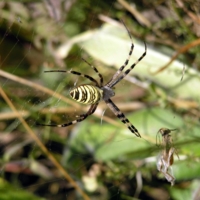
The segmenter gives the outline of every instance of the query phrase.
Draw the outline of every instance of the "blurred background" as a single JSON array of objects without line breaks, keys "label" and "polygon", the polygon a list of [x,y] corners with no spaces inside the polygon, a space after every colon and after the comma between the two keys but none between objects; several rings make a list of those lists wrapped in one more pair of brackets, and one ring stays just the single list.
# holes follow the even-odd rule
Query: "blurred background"
[{"label": "blurred background", "polygon": [[[199,40],[200,32],[200,1],[187,0],[153,1],[144,0],[140,1],[111,0],[107,1],[95,0],[54,0],[34,1],[23,0],[19,1],[0,1],[0,146],[1,158],[0,199],[55,199],[59,200],[66,199],[70,200],[77,199],[107,200],[156,199],[160,200],[171,199],[200,199],[200,151],[199,144],[200,140],[199,107],[200,75]],[[147,46],[147,54],[136,66],[127,77],[115,86],[115,95],[112,99],[140,133],[142,138],[138,138],[109,110],[104,102],[100,103],[95,113],[82,122],[63,128],[36,125],[37,123],[50,124],[63,124],[77,119],[77,115],[87,112],[89,106],[80,104],[72,100],[69,95],[69,91],[75,86],[83,84],[93,84],[87,79],[72,74],[62,73],[44,73],[45,70],[72,70],[87,74],[99,81],[99,77],[90,66],[81,59],[83,58],[96,67],[103,76],[105,85],[128,57],[132,41],[135,45],[127,70],[145,51],[144,41]],[[163,139],[161,133],[162,127],[171,130],[168,141]],[[168,172],[159,172],[157,168],[159,161],[163,163],[162,167],[166,166]],[[131,41],[122,20],[132,35]],[[169,177],[174,178],[175,182],[172,187]],[[174,163],[170,162],[174,156]],[[171,153],[173,148],[175,152]]]}]

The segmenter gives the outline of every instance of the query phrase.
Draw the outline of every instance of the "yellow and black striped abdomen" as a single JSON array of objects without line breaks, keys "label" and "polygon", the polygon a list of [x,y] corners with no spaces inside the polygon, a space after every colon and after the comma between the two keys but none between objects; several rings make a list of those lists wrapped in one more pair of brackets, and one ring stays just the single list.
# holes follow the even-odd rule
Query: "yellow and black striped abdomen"
[{"label": "yellow and black striped abdomen", "polygon": [[70,91],[70,95],[72,98],[73,99],[78,102],[89,105],[92,104],[94,104],[98,102],[102,99],[103,92],[104,91],[99,88],[95,86],[91,85],[82,85],[74,88]]}]

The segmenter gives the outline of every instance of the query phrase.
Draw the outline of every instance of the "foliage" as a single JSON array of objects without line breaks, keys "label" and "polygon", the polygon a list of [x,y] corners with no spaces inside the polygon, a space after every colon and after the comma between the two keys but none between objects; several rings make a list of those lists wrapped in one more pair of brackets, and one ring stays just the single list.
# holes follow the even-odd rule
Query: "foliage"
[{"label": "foliage", "polygon": [[[199,165],[199,143],[200,137],[199,114],[199,70],[200,62],[198,54],[199,50],[199,10],[197,1],[185,2],[176,0],[167,2],[163,1],[135,1],[135,8],[131,2],[121,0],[115,1],[55,1],[5,1],[0,3],[0,74],[1,88],[0,139],[1,161],[0,199],[67,199],[92,199],[198,199],[200,170]],[[116,96],[112,99],[139,131],[143,138],[137,138],[101,103],[95,113],[84,121],[73,126],[63,128],[41,127],[36,125],[36,122],[61,124],[74,119],[81,113],[85,112],[89,108],[72,101],[69,97],[69,91],[74,85],[89,83],[83,78],[78,78],[72,74],[50,73],[44,73],[45,70],[56,69],[72,69],[99,79],[95,72],[80,58],[82,57],[97,67],[104,77],[104,83],[110,79],[112,75],[125,61],[129,53],[131,42],[125,27],[116,18],[123,21],[133,36],[134,50],[129,63],[134,63],[144,52],[143,40],[147,45],[147,55],[131,72],[129,76],[115,87]],[[178,129],[171,134],[174,146],[177,150],[179,158],[174,154],[173,174],[176,180],[172,188],[163,175],[159,173],[156,167],[157,158],[163,150],[156,142],[157,133],[159,128]]]}]

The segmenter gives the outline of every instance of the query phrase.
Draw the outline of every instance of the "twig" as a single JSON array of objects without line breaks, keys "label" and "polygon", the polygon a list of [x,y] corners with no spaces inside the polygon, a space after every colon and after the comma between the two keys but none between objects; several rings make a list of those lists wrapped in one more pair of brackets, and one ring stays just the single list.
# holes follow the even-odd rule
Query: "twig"
[{"label": "twig", "polygon": [[6,94],[2,88],[1,86],[0,88],[0,94],[1,94],[3,98],[9,106],[13,111],[13,112],[17,113],[18,116],[17,116],[19,120],[23,125],[26,130],[33,139],[38,145],[41,149],[51,161],[61,172],[65,178],[65,179],[69,181],[78,192],[82,195],[85,200],[89,200],[90,199],[87,195],[87,194],[83,192],[83,191],[77,184],[70,176],[68,173],[60,164],[47,149],[36,135],[28,125],[26,122],[17,110]]}]

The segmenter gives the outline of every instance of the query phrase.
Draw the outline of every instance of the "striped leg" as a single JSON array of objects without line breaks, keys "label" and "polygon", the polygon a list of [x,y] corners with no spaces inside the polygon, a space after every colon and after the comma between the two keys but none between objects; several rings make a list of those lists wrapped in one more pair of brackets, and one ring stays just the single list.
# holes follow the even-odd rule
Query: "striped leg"
[{"label": "striped leg", "polygon": [[123,21],[122,22],[128,33],[129,37],[131,41],[131,49],[130,49],[128,57],[124,63],[113,76],[111,80],[109,81],[107,85],[110,87],[111,84],[112,86],[112,82],[115,81],[115,80],[123,70],[128,64],[134,48],[134,46],[130,32],[126,26]]},{"label": "striped leg", "polygon": [[92,65],[87,61],[83,58],[81,59],[92,68],[98,75],[100,79],[100,87],[104,86],[103,85],[103,77],[99,72],[96,67],[95,67]]},{"label": "striped leg", "polygon": [[98,105],[98,103],[92,105],[91,106],[87,113],[79,115],[78,118],[78,119],[72,121],[64,124],[57,124],[59,125],[55,124],[42,124],[36,123],[36,125],[44,126],[48,126],[61,127],[65,127],[69,126],[73,124],[75,124],[82,121],[88,117],[88,116],[93,114],[95,111]]},{"label": "striped leg", "polygon": [[48,71],[43,71],[47,73],[48,72],[58,72],[65,73],[69,73],[80,76],[84,77],[95,83],[95,85],[99,86],[98,82],[93,78],[91,76],[84,74],[80,73],[80,72],[69,70],[70,71],[62,70],[52,70]]},{"label": "striped leg", "polygon": [[110,87],[111,87],[111,88],[115,86],[113,85],[115,85],[119,82],[128,74],[129,74],[130,71],[143,59],[146,55],[147,51],[147,47],[146,43],[144,43],[145,45],[145,51],[139,59],[134,63],[130,66],[130,68],[125,71],[122,75],[106,85]]},{"label": "striped leg", "polygon": [[121,121],[129,128],[131,132],[135,134],[137,137],[141,137],[138,131],[130,122],[120,110],[111,100],[112,99],[109,99],[105,101],[108,106]]}]

